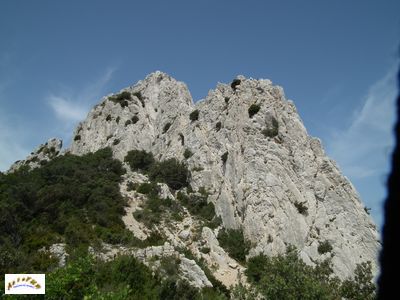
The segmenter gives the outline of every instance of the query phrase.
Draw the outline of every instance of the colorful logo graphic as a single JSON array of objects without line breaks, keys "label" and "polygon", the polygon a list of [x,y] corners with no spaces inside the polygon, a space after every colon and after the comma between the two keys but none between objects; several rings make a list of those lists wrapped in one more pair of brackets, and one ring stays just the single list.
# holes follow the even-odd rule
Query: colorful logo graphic
[{"label": "colorful logo graphic", "polygon": [[45,274],[5,274],[5,294],[45,294]]}]

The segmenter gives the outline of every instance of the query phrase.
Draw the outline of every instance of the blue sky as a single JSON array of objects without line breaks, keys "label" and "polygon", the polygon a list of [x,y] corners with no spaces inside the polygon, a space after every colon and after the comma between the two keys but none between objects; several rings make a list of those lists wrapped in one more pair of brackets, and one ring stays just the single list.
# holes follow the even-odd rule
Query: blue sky
[{"label": "blue sky", "polygon": [[359,0],[347,1],[234,1],[186,1],[88,1],[37,1],[3,0],[0,4],[0,170],[5,170],[14,161],[25,157],[34,147],[54,136],[63,138],[68,146],[75,125],[103,95],[117,91],[136,82],[155,70],[161,70],[188,84],[194,100],[204,98],[217,82],[229,82],[238,74],[256,78],[268,78],[285,89],[286,97],[293,100],[310,134],[321,138],[328,153],[339,165],[356,187],[367,206],[372,208],[372,215],[379,225],[382,221],[381,203],[385,195],[384,186],[393,139],[391,130],[394,119],[395,72],[398,65],[398,51],[400,32],[400,0],[377,1]]}]

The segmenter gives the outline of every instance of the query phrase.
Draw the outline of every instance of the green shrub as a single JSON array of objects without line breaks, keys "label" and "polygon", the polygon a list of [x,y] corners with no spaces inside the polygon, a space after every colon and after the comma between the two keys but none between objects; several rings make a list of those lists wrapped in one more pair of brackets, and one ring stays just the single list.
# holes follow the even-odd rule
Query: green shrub
[{"label": "green shrub", "polygon": [[134,183],[130,181],[127,183],[127,191],[133,191],[137,189],[137,184]]},{"label": "green shrub", "polygon": [[178,192],[177,196],[177,200],[184,206],[188,209],[191,214],[198,217],[204,221],[209,222],[206,224],[214,224],[210,226],[212,227],[218,222],[217,217],[215,213],[215,208],[213,203],[207,201],[208,197],[208,194],[200,194],[202,195],[194,194],[188,195],[182,192]]},{"label": "green shrub", "polygon": [[135,115],[131,118],[132,124],[135,124],[139,121],[139,117],[136,115]]},{"label": "green shrub", "polygon": [[179,215],[182,213],[182,209],[179,204],[179,203],[168,198],[166,199],[160,199],[158,196],[158,191],[155,187],[155,183],[151,183],[147,185],[142,185],[138,188],[138,192],[142,186],[147,196],[146,200],[143,204],[143,210],[136,210],[133,214],[134,218],[144,224],[149,228],[151,228],[155,225],[158,224],[163,220],[170,223],[172,218],[175,219],[179,219]]},{"label": "green shrub", "polygon": [[184,164],[173,158],[159,162],[155,161],[152,153],[148,153],[143,150],[130,150],[127,154],[124,160],[131,166],[132,170],[141,170],[145,172],[149,177],[151,181],[158,182],[162,182],[167,184],[171,188],[177,190],[188,185],[188,182],[190,174],[185,164]]},{"label": "green shrub", "polygon": [[128,91],[124,91],[120,93],[109,97],[109,101],[110,100],[115,103],[119,103],[121,107],[125,107],[129,105],[128,101],[131,100],[132,100],[131,95]]},{"label": "green shrub", "polygon": [[256,104],[253,104],[249,107],[248,112],[250,118],[251,118],[256,114],[258,113],[260,109],[260,105]]},{"label": "green shrub", "polygon": [[113,142],[113,145],[117,145],[121,142],[120,141],[119,139],[115,139]]},{"label": "green shrub", "polygon": [[341,287],[341,294],[345,299],[366,300],[371,300],[376,299],[375,296],[376,287],[373,283],[372,267],[371,262],[368,261],[357,265],[354,273],[355,275],[353,280],[347,278],[343,283]]},{"label": "green shrub", "polygon": [[221,128],[222,126],[221,122],[217,122],[216,125],[216,129],[217,133]]},{"label": "green shrub", "polygon": [[155,163],[152,165],[148,172],[149,178],[153,181],[163,182],[167,184],[171,189],[178,190],[184,187],[188,186],[189,176],[189,172],[186,166],[174,158]]},{"label": "green shrub", "polygon": [[200,252],[201,252],[205,254],[211,253],[209,252],[211,251],[210,247],[202,247],[201,249],[200,247]]},{"label": "green shrub", "polygon": [[134,97],[135,95],[141,103],[143,108],[145,107],[144,97],[142,95],[140,91],[133,93]]},{"label": "green shrub", "polygon": [[220,230],[217,238],[221,247],[225,249],[231,257],[244,264],[246,260],[246,255],[249,253],[251,246],[250,242],[244,238],[243,229],[224,229]]},{"label": "green shrub", "polygon": [[108,116],[107,114],[106,121],[111,121],[112,118],[110,114]]},{"label": "green shrub", "polygon": [[168,124],[167,122],[163,128],[163,133],[166,133],[169,129],[171,125],[172,124],[168,122]]},{"label": "green shrub", "polygon": [[147,170],[153,165],[155,161],[152,153],[149,153],[143,150],[130,150],[125,157],[124,161],[128,163],[130,166],[132,170]]},{"label": "green shrub", "polygon": [[120,119],[119,115],[116,119],[116,123],[118,124],[120,120]]},{"label": "green shrub", "polygon": [[293,247],[288,247],[286,255],[280,255],[273,257],[269,257],[262,255],[255,256],[249,259],[245,273],[250,283],[255,286],[260,294],[267,299],[354,299],[358,300],[365,299],[370,300],[375,299],[375,292],[376,288],[372,281],[373,279],[370,262],[358,264],[355,270],[355,275],[354,279],[346,279],[343,282],[333,275],[332,265],[330,260],[326,260],[313,266],[306,265],[297,255],[297,250]]},{"label": "green shrub", "polygon": [[197,110],[194,110],[194,111],[190,113],[189,117],[192,122],[197,121],[199,117],[199,110],[195,109]]},{"label": "green shrub", "polygon": [[224,165],[226,163],[228,156],[228,152],[225,152],[221,157],[221,159]]},{"label": "green shrub", "polygon": [[183,154],[185,159],[189,159],[193,154],[191,150],[189,149],[185,149],[184,154]]},{"label": "green shrub", "polygon": [[333,249],[333,248],[330,242],[326,240],[326,241],[323,242],[319,244],[318,249],[319,254],[324,254],[332,251]]},{"label": "green shrub", "polygon": [[179,133],[179,138],[181,142],[181,145],[184,146],[185,144],[185,139],[183,134],[181,133]]},{"label": "green shrub", "polygon": [[297,209],[297,211],[301,214],[306,216],[307,214],[308,216],[308,207],[304,205],[306,203],[304,202],[300,202],[296,201],[295,200],[294,205]]},{"label": "green shrub", "polygon": [[277,120],[275,119],[277,118],[272,117],[272,119],[271,124],[264,129],[263,128],[262,133],[265,137],[269,137],[272,138],[278,135],[279,131],[279,125]]},{"label": "green shrub", "polygon": [[231,87],[235,92],[237,88],[237,86],[241,84],[241,80],[239,79],[234,79],[231,84]]},{"label": "green shrub", "polygon": [[[199,290],[192,286],[186,281],[178,278],[169,278],[163,282],[161,288],[160,299],[169,299],[173,300],[186,299],[202,299]],[[206,299],[212,299],[210,298],[203,298]]]},{"label": "green shrub", "polygon": [[370,215],[371,208],[367,207],[364,207],[364,211],[369,215]]},{"label": "green shrub", "polygon": [[275,257],[269,257],[262,255],[256,256],[249,259],[245,273],[248,279],[266,299],[339,299],[337,280],[330,277],[332,271],[330,263],[323,263],[314,268],[305,264],[297,255],[296,249],[289,247],[286,255],[279,255]]},{"label": "green shrub", "polygon": [[152,182],[148,183],[143,183],[138,186],[136,190],[137,190],[137,192],[148,195],[154,195],[154,196],[158,195],[158,187],[156,183]]},{"label": "green shrub", "polygon": [[224,100],[226,104],[228,104],[230,99],[229,97],[225,97]]},{"label": "green shrub", "polygon": [[77,135],[74,137],[74,141],[80,141],[81,139],[81,135],[77,134],[79,135]]}]

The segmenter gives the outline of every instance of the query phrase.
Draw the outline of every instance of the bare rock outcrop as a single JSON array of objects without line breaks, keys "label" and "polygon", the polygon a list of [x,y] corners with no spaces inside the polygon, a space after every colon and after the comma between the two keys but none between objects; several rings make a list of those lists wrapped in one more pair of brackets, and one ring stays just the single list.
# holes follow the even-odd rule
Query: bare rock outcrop
[{"label": "bare rock outcrop", "polygon": [[[129,150],[142,149],[152,153],[159,160],[175,157],[186,162],[191,172],[191,187],[195,190],[206,189],[225,228],[243,228],[245,235],[253,244],[250,255],[261,253],[272,255],[284,252],[289,244],[297,247],[303,260],[310,265],[331,256],[335,273],[341,278],[350,277],[357,263],[372,261],[376,273],[376,258],[379,247],[377,230],[352,184],[341,173],[335,162],[326,156],[320,141],[308,135],[292,101],[286,99],[282,88],[267,80],[247,79],[239,75],[233,84],[220,84],[204,99],[194,104],[186,85],[161,72],[155,72],[143,80],[117,94],[104,97],[100,103],[90,111],[87,118],[77,127],[70,150],[72,154],[82,155],[108,146],[112,148],[114,157],[122,161]],[[190,151],[191,155],[184,155],[185,151]]]},{"label": "bare rock outcrop", "polygon": [[39,146],[24,160],[17,161],[13,164],[11,166],[7,172],[10,173],[14,172],[23,166],[26,166],[32,169],[39,167],[57,156],[61,153],[62,143],[61,139],[51,138],[46,143]]}]

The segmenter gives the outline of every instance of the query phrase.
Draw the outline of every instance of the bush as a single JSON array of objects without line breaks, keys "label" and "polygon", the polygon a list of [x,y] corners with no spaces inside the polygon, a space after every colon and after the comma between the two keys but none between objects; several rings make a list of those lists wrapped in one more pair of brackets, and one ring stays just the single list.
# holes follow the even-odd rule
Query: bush
[{"label": "bush", "polygon": [[217,133],[221,128],[222,126],[221,122],[217,122],[216,125],[216,129]]},{"label": "bush", "polygon": [[134,97],[135,95],[141,103],[143,108],[145,107],[144,97],[142,95],[140,91],[133,93]]},{"label": "bush", "polygon": [[297,250],[293,247],[288,247],[286,255],[280,255],[273,257],[269,257],[262,255],[255,256],[249,259],[245,273],[250,283],[255,286],[260,293],[267,299],[354,299],[358,300],[365,299],[370,300],[375,299],[375,286],[372,282],[371,264],[368,262],[357,265],[354,279],[347,279],[342,282],[333,275],[332,265],[330,260],[325,260],[314,267],[306,265],[297,255]]},{"label": "bush", "polygon": [[139,117],[136,115],[135,115],[131,118],[132,124],[135,124],[139,121]]},{"label": "bush", "polygon": [[151,183],[145,186],[142,183],[141,187],[145,188],[144,192],[145,192],[147,196],[147,200],[143,204],[143,210],[136,210],[133,215],[135,219],[145,224],[148,228],[152,228],[155,224],[159,224],[163,220],[170,222],[173,217],[172,216],[176,217],[178,215],[182,212],[182,208],[180,207],[179,203],[168,198],[166,199],[160,199],[158,196],[158,190],[153,186],[157,186],[153,183]]},{"label": "bush", "polygon": [[241,80],[239,79],[234,79],[231,84],[231,87],[235,92],[237,88],[237,86],[241,84]]},{"label": "bush", "polygon": [[107,121],[111,121],[112,118],[111,115],[107,115],[106,120]]},{"label": "bush", "polygon": [[127,191],[133,191],[137,189],[137,185],[131,181],[130,180],[127,184]]},{"label": "bush", "polygon": [[269,257],[262,255],[256,256],[249,259],[245,273],[250,283],[256,286],[261,295],[268,299],[339,299],[337,280],[329,277],[332,273],[330,263],[323,263],[314,268],[305,264],[297,255],[296,249],[289,247],[286,255],[279,255],[275,257]]},{"label": "bush", "polygon": [[127,154],[124,160],[131,166],[132,170],[141,170],[145,172],[149,177],[151,181],[158,182],[162,182],[167,184],[171,188],[177,190],[188,185],[189,178],[190,174],[185,164],[181,163],[177,159],[173,158],[159,162],[155,161],[152,153],[148,153],[143,150],[130,150]]},{"label": "bush", "polygon": [[250,242],[244,238],[243,229],[223,229],[219,231],[218,237],[217,237],[221,247],[225,249],[231,257],[244,264],[246,260],[246,255],[249,253],[251,246]]},{"label": "bush", "polygon": [[127,120],[125,123],[125,127],[131,124],[133,122],[131,120]]},{"label": "bush", "polygon": [[179,133],[179,138],[181,142],[181,145],[184,146],[185,144],[185,139],[183,134],[181,133]]},{"label": "bush", "polygon": [[130,150],[125,157],[124,161],[128,163],[130,166],[132,170],[147,170],[153,165],[155,161],[152,153],[149,153],[143,150]]},{"label": "bush", "polygon": [[224,165],[226,163],[228,156],[228,152],[225,152],[221,157],[221,159]]},{"label": "bush", "polygon": [[266,137],[268,137],[272,138],[278,135],[279,131],[279,126],[278,122],[275,117],[272,117],[271,125],[267,126],[266,128],[262,130],[262,134]]},{"label": "bush", "polygon": [[163,182],[167,184],[171,189],[178,190],[184,187],[188,186],[189,176],[189,172],[186,166],[174,158],[155,163],[152,165],[148,172],[149,178],[154,181]]},{"label": "bush", "polygon": [[152,195],[157,196],[158,194],[158,187],[156,183],[151,182],[149,183],[143,183],[138,186],[136,190],[137,192],[148,195]]},{"label": "bush", "polygon": [[197,110],[195,110],[192,112],[191,112],[189,117],[192,122],[197,121],[199,117],[199,110],[195,109]]},{"label": "bush", "polygon": [[260,105],[256,104],[253,104],[249,107],[248,112],[250,118],[251,118],[256,114],[258,113],[260,109]]},{"label": "bush", "polygon": [[215,213],[215,208],[213,203],[207,201],[208,197],[208,194],[204,194],[198,195],[195,194],[187,195],[182,192],[178,192],[177,196],[177,200],[184,206],[188,209],[191,214],[196,216],[207,222],[211,224],[209,227],[215,227],[217,226],[212,226],[218,223],[217,217]]},{"label": "bush", "polygon": [[189,150],[191,149],[185,149],[184,154],[183,154],[185,159],[188,159],[193,155],[192,151]]},{"label": "bush", "polygon": [[119,103],[121,107],[125,107],[129,105],[128,100],[132,100],[131,95],[128,91],[124,91],[120,93],[109,97],[109,101],[110,100],[115,103]]},{"label": "bush", "polygon": [[166,133],[169,129],[171,125],[172,124],[168,122],[168,124],[167,122],[163,128],[163,133]]},{"label": "bush", "polygon": [[119,139],[115,139],[113,142],[113,145],[117,145],[121,142],[120,141]]},{"label": "bush", "polygon": [[296,201],[294,204],[294,205],[297,209],[297,211],[301,214],[306,216],[307,214],[308,216],[308,207],[303,204],[306,202],[300,202]]},{"label": "bush", "polygon": [[373,283],[372,268],[371,262],[368,261],[357,265],[354,273],[355,275],[353,280],[348,279],[344,281],[341,287],[341,291],[342,297],[347,299],[366,300],[371,300],[376,299],[375,296],[376,287]]},{"label": "bush", "polygon": [[81,139],[81,135],[77,135],[74,137],[74,141],[80,141]]},{"label": "bush", "polygon": [[327,240],[319,244],[318,249],[319,254],[324,254],[332,251],[333,249],[333,248],[329,241],[327,241]]}]

